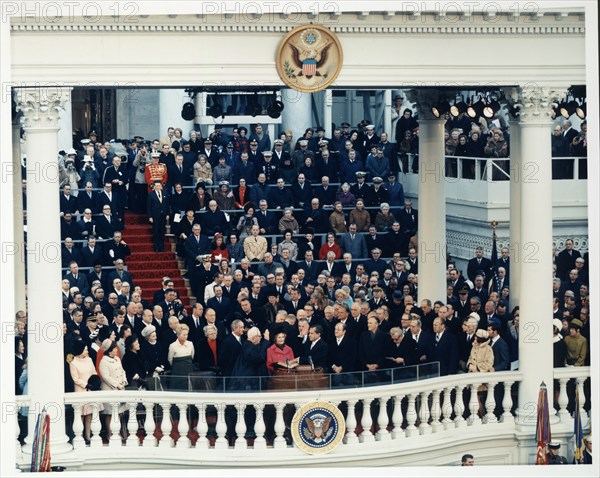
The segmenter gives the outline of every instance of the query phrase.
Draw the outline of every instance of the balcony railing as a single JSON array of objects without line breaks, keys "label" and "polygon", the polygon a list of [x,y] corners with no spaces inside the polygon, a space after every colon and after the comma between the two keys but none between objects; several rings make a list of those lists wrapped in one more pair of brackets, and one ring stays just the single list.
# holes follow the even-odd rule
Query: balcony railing
[{"label": "balcony railing", "polygon": [[[291,418],[296,409],[316,399],[330,402],[339,406],[346,420],[346,433],[340,449],[323,457],[321,463],[341,463],[348,459],[369,459],[377,454],[369,443],[380,442],[388,452],[402,450],[408,465],[411,457],[430,446],[432,440],[460,439],[466,444],[491,436],[514,441],[518,388],[524,377],[520,371],[462,374],[397,384],[353,389],[314,390],[287,392],[274,390],[267,393],[241,393],[134,391],[107,391],[65,394],[65,406],[72,410],[72,443],[77,456],[88,466],[104,465],[107,459],[131,463],[159,463],[165,465],[181,465],[184,458],[186,465],[222,466],[224,457],[244,456],[244,460],[227,462],[227,466],[248,466],[247,460],[291,466],[303,464],[304,454],[292,444],[289,429]],[[553,431],[562,430],[565,434],[572,433],[573,386],[579,388],[582,423],[585,431],[589,429],[591,409],[588,383],[590,375],[589,367],[555,369],[554,376],[559,384],[558,404],[553,420]],[[91,441],[87,444],[83,437],[84,425],[80,417],[84,406],[92,408]],[[101,434],[104,417],[100,415],[101,402],[111,414],[109,433]],[[17,406],[26,406],[29,402],[27,397],[18,397]],[[531,413],[530,425],[535,426],[535,413]],[[21,466],[26,466],[26,453],[23,453]],[[259,456],[248,450],[264,450]],[[170,450],[161,453],[156,448]]]}]

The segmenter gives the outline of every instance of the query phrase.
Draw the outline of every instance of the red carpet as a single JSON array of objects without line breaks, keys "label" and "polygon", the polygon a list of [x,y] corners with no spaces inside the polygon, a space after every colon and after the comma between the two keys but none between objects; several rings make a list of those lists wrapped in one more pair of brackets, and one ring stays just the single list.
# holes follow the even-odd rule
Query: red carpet
[{"label": "red carpet", "polygon": [[[152,233],[150,224],[146,215],[127,213],[126,218],[127,227],[123,232],[123,238],[130,248],[132,253],[127,260],[127,269],[132,275],[136,284],[142,288],[142,298],[151,303],[155,291],[162,287],[161,281],[162,277],[167,276],[173,280],[175,287],[188,311],[190,304],[189,291],[178,267],[178,261],[174,252],[153,252]],[[171,251],[171,243],[165,239],[165,251]]]}]

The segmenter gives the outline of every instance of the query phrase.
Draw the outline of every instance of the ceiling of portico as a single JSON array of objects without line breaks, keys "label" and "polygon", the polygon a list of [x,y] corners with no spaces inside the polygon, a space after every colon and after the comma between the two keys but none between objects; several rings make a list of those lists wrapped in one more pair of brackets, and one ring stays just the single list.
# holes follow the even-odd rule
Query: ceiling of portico
[{"label": "ceiling of portico", "polygon": [[313,22],[327,26],[338,35],[344,52],[344,66],[334,86],[341,88],[439,86],[496,86],[552,81],[564,84],[585,84],[585,35],[583,10],[562,8],[530,14],[526,12],[500,12],[492,17],[476,12],[444,15],[425,12],[415,15],[397,11],[320,13],[289,16],[275,13],[259,15],[189,15],[181,14],[126,17],[103,17],[94,22],[81,18],[62,18],[50,24],[20,17],[13,20],[11,35],[13,81],[18,87],[50,81],[86,87],[102,86],[133,87],[211,85],[229,86],[249,84],[264,85],[281,85],[274,63],[277,47],[286,32],[298,24]]}]

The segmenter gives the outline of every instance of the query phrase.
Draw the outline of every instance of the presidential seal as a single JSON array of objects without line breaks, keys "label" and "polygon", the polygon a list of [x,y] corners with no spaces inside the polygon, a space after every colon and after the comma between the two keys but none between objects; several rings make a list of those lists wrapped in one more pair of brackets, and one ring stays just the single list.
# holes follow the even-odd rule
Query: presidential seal
[{"label": "presidential seal", "polygon": [[335,81],[342,67],[342,49],[339,41],[333,33],[325,27],[313,24],[296,27],[285,36],[279,46],[276,57],[276,64],[278,73],[283,82],[289,87],[302,92],[316,92],[326,88]]},{"label": "presidential seal", "polygon": [[316,401],[307,404],[298,409],[293,418],[291,426],[292,436],[295,444],[304,452],[310,454],[321,454],[330,452],[340,444],[345,434],[345,422],[342,414],[336,405],[328,402]]}]

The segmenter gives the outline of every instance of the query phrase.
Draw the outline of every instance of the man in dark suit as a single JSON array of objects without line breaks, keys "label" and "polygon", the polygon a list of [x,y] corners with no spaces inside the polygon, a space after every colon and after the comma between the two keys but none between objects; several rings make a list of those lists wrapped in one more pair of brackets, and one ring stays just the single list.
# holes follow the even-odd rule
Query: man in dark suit
[{"label": "man in dark suit", "polygon": [[149,221],[152,225],[153,243],[155,252],[164,252],[164,230],[166,223],[169,219],[170,206],[168,198],[162,192],[163,186],[160,180],[156,180],[154,183],[154,190],[148,194],[147,203],[147,213],[149,217]]},{"label": "man in dark suit", "polygon": [[440,372],[440,376],[444,376],[455,373],[458,363],[458,351],[456,337],[446,330],[445,329],[444,320],[438,317],[433,322],[433,329],[435,336],[432,352],[431,359],[432,362],[439,362]]},{"label": "man in dark suit", "polygon": [[81,257],[80,250],[75,247],[73,240],[70,236],[64,239],[64,244],[61,249],[61,255],[62,267],[65,268],[69,267],[72,262],[79,262]]},{"label": "man in dark suit", "polygon": [[411,237],[416,236],[418,229],[418,211],[412,207],[412,201],[409,199],[405,199],[404,204],[404,208],[400,210],[398,219],[401,225],[401,229],[405,234],[408,240],[410,241]]},{"label": "man in dark suit", "polygon": [[189,335],[188,340],[194,344],[194,347],[197,347],[199,341],[204,338],[203,327],[206,323],[206,320],[204,318],[204,308],[200,302],[196,302],[196,303],[192,309],[192,313],[182,319],[182,323],[186,324],[189,328]]},{"label": "man in dark suit", "polygon": [[310,201],[310,206],[304,215],[303,227],[302,228],[303,232],[306,232],[309,228],[315,232],[320,233],[325,233],[328,229],[328,214],[323,209],[320,199],[313,197]]},{"label": "man in dark suit", "polygon": [[76,197],[71,195],[71,187],[68,183],[63,187],[63,191],[60,195],[60,211],[62,216],[68,211],[72,213],[78,212],[76,201]]},{"label": "man in dark suit", "polygon": [[368,251],[364,235],[357,233],[357,227],[355,223],[351,223],[349,226],[349,232],[345,233],[341,236],[340,243],[343,251],[351,254],[354,259],[366,259],[368,256]]},{"label": "man in dark suit", "polygon": [[297,180],[292,183],[291,188],[291,192],[294,203],[294,207],[304,210],[308,209],[310,204],[313,197],[313,190],[311,185],[306,182],[305,174],[299,173],[297,177]]},{"label": "man in dark suit", "polygon": [[384,234],[379,234],[376,227],[372,224],[369,228],[369,232],[364,236],[366,244],[367,250],[370,251],[377,248],[383,250],[385,245]]},{"label": "man in dark suit", "polygon": [[101,263],[103,258],[103,252],[101,246],[97,242],[95,236],[92,235],[88,237],[88,244],[81,249],[81,254],[80,265],[83,267],[87,267],[91,268],[97,263]]},{"label": "man in dark suit", "polygon": [[188,271],[194,268],[196,264],[196,260],[199,255],[210,254],[210,242],[207,237],[201,234],[201,226],[198,224],[194,224],[192,228],[192,234],[188,236],[184,244],[186,255],[186,262]]},{"label": "man in dark suit", "polygon": [[342,256],[343,262],[339,262],[335,265],[333,274],[336,278],[340,278],[346,273],[350,273],[351,277],[355,276],[356,266],[353,262],[353,257],[351,253],[347,252]]},{"label": "man in dark suit", "polygon": [[228,322],[231,314],[232,304],[231,300],[227,297],[223,297],[223,288],[219,285],[215,285],[214,288],[215,296],[209,299],[206,304],[207,308],[210,308],[214,310],[216,314],[216,318],[218,322]]},{"label": "man in dark suit", "polygon": [[296,315],[299,309],[303,309],[305,302],[301,297],[300,290],[299,288],[293,288],[290,293],[291,300],[287,301],[284,301],[283,304],[286,311],[290,314]]},{"label": "man in dark suit", "polygon": [[130,285],[132,290],[135,288],[135,284],[133,282],[133,278],[132,274],[124,269],[124,263],[123,259],[119,258],[114,262],[115,270],[111,272],[108,276],[109,283],[112,284],[115,278],[121,279],[121,282],[128,282]]},{"label": "man in dark suit", "polygon": [[360,337],[358,344],[358,357],[357,364],[360,369],[371,373],[365,374],[365,382],[376,382],[379,378],[375,372],[380,369],[384,368],[385,357],[384,354],[385,344],[389,338],[387,334],[379,329],[379,321],[377,317],[372,316],[367,319],[367,331],[364,331]]},{"label": "man in dark suit", "polygon": [[[313,189],[313,197],[317,198],[319,202],[322,207],[326,207],[331,210],[336,200],[336,188],[329,185],[330,178],[329,174],[318,174],[322,177],[321,180],[321,184]],[[335,163],[335,161],[327,159],[329,164]],[[319,170],[318,167],[319,161],[317,164],[317,170]],[[327,157],[329,153],[327,150]],[[337,164],[335,167],[337,168]]]},{"label": "man in dark suit", "polygon": [[[93,268],[87,275],[88,284],[92,284],[95,280],[99,280],[101,284],[102,289],[108,294],[108,285],[112,283],[108,281],[108,273],[102,270],[102,260],[98,260],[92,264]],[[107,315],[106,313],[103,315]]]},{"label": "man in dark suit", "polygon": [[476,275],[483,273],[485,277],[489,278],[492,265],[490,260],[484,257],[483,256],[483,249],[481,246],[477,246],[475,253],[475,257],[468,261],[467,270],[467,275],[470,280],[474,283]]},{"label": "man in dark suit", "polygon": [[[224,377],[231,377],[232,375],[233,369],[238,357],[241,353],[243,341],[244,325],[242,321],[236,318],[231,324],[231,334],[226,337],[219,352],[218,359],[219,366]],[[228,384],[226,381],[226,387]]]},{"label": "man in dark suit", "polygon": [[92,217],[92,211],[90,208],[86,208],[81,210],[84,212],[82,220],[81,218],[77,223],[78,231],[78,239],[86,239],[93,235],[96,236],[96,221]]},{"label": "man in dark suit", "polygon": [[168,173],[168,182],[169,186],[167,191],[170,193],[175,188],[175,184],[180,184],[183,186],[191,186],[192,177],[190,168],[185,165],[183,155],[180,153],[178,153],[175,158],[175,163],[167,167]]},{"label": "man in dark suit", "polygon": [[273,212],[268,211],[268,203],[266,199],[263,199],[258,202],[259,210],[255,212],[255,216],[258,222],[259,228],[259,233],[264,235],[267,234],[273,234],[277,231],[276,225],[275,216]]},{"label": "man in dark suit", "polygon": [[386,340],[384,352],[384,368],[392,368],[407,367],[416,365],[417,361],[415,354],[415,345],[413,340],[409,334],[405,334],[402,328],[398,327],[392,327],[389,332],[391,340],[387,341]]},{"label": "man in dark suit", "polygon": [[116,196],[117,200],[116,204],[113,205],[113,211],[116,211],[120,221],[124,224],[124,214],[125,206],[127,203],[127,185],[129,181],[128,175],[125,169],[125,166],[121,164],[122,159],[118,156],[114,156],[112,159],[112,165],[106,168],[103,175],[103,184],[112,184],[112,190],[113,196]]},{"label": "man in dark suit", "polygon": [[582,257],[579,251],[574,249],[574,243],[572,239],[567,239],[565,243],[565,249],[558,254],[557,259],[557,277],[564,281],[568,280],[570,271],[576,267],[575,264],[576,259]]},{"label": "man in dark suit", "polygon": [[85,185],[85,191],[80,191],[77,197],[77,209],[81,212],[86,210],[84,209],[90,209],[92,213],[96,214],[100,212],[100,208],[98,202],[98,198],[97,194],[93,192],[93,185],[89,180]]},{"label": "man in dark suit", "polygon": [[434,338],[426,332],[422,330],[422,325],[420,319],[413,319],[410,323],[410,327],[412,338],[415,343],[415,353],[417,361],[417,364],[427,363],[432,361],[433,345]]},{"label": "man in dark suit", "polygon": [[102,213],[96,220],[96,233],[98,237],[105,240],[109,240],[117,230],[120,230],[120,226],[116,218],[112,214],[110,205],[106,204],[102,206]]},{"label": "man in dark suit", "polygon": [[305,260],[298,263],[298,268],[305,270],[305,280],[308,282],[315,281],[322,268],[314,261],[313,252],[314,251],[308,250],[304,254]]},{"label": "man in dark suit", "polygon": [[490,340],[490,345],[494,353],[494,367],[489,371],[503,371],[510,370],[510,363],[508,343],[500,336],[501,325],[499,320],[495,319],[488,324],[487,329]]},{"label": "man in dark suit", "polygon": [[117,224],[116,228],[120,230],[122,227],[121,207],[120,198],[118,194],[113,190],[113,186],[111,182],[104,183],[104,188],[98,195],[98,203],[100,207],[109,206],[112,213],[114,219]]},{"label": "man in dark suit", "polygon": [[127,256],[131,255],[131,251],[129,247],[126,242],[122,238],[122,233],[119,231],[115,231],[113,235],[113,240],[105,243],[103,248],[105,253],[105,265],[113,265],[117,260],[121,259],[125,264]]},{"label": "man in dark suit", "polygon": [[329,354],[329,367],[332,375],[331,377],[333,386],[346,385],[352,385],[354,382],[354,377],[348,373],[355,370],[356,356],[357,350],[356,341],[352,338],[346,336],[347,323],[338,322],[334,327],[334,335],[328,344]]},{"label": "man in dark suit", "polygon": [[77,287],[83,296],[86,296],[89,292],[89,287],[88,283],[87,278],[84,274],[80,273],[78,263],[74,261],[69,264],[70,271],[63,277],[69,281],[71,287]]},{"label": "man in dark suit", "polygon": [[309,364],[317,368],[322,368],[325,373],[329,372],[328,351],[328,347],[326,342],[321,337],[323,333],[323,329],[320,325],[310,326],[308,336],[311,343],[305,349],[303,354],[295,360],[300,364],[304,365]]}]

